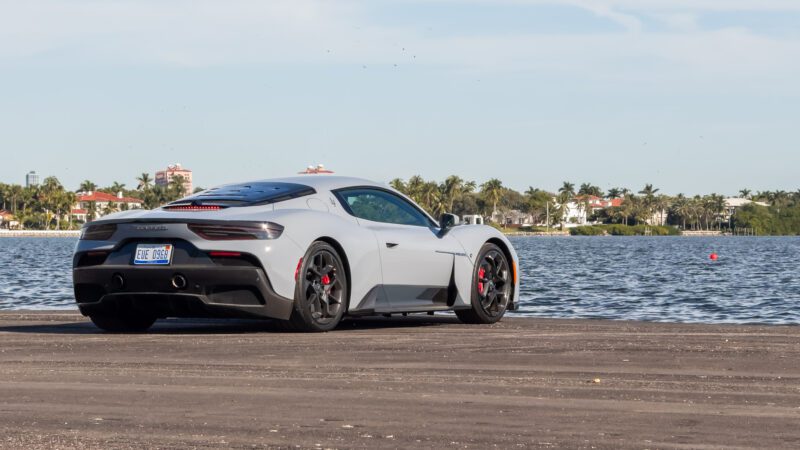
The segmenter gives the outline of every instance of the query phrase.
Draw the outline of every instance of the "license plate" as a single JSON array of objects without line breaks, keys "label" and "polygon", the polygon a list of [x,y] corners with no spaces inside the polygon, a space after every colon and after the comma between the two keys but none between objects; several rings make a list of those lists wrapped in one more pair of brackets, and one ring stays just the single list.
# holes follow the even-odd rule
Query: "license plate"
[{"label": "license plate", "polygon": [[137,244],[133,265],[170,265],[172,254],[174,247],[170,244]]}]

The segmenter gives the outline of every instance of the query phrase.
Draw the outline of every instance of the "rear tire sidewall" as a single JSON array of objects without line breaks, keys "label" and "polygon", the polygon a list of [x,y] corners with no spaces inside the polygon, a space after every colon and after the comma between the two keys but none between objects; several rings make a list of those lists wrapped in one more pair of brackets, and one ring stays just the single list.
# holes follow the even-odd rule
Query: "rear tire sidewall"
[{"label": "rear tire sidewall", "polygon": [[[338,251],[332,246],[325,242],[318,241],[311,245],[304,256],[302,265],[298,275],[295,291],[293,310],[290,320],[292,328],[303,331],[318,332],[330,331],[336,328],[347,310],[347,304],[349,300],[349,285],[345,271],[343,261]],[[306,284],[304,276],[308,269],[308,265],[312,262],[311,256],[320,251],[326,251],[333,255],[341,272],[341,276],[340,280],[344,287],[343,303],[338,312],[335,318],[327,323],[320,323],[313,319],[305,294],[305,288]]]}]

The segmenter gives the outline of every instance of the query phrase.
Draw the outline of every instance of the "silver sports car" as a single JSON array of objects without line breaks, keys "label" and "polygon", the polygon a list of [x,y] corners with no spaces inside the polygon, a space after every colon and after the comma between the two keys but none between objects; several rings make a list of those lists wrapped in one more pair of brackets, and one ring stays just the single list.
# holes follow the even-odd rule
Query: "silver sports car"
[{"label": "silver sports car", "polygon": [[335,328],[343,317],[453,311],[463,322],[488,324],[498,321],[506,311],[515,309],[519,295],[518,259],[510,242],[494,228],[480,225],[458,225],[458,217],[445,213],[438,222],[406,196],[383,185],[360,179],[318,175],[224,185],[195,194],[153,210],[131,210],[110,215],[85,225],[73,259],[74,290],[79,310],[106,331],[145,331],[160,317],[226,317],[279,319],[294,330],[327,331]]}]

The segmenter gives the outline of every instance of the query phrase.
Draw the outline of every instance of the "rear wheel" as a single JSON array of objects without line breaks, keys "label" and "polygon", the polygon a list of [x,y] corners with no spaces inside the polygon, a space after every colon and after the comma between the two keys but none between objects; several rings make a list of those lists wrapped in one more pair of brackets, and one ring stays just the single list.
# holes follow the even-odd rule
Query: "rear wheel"
[{"label": "rear wheel", "polygon": [[474,324],[490,324],[499,321],[503,316],[510,301],[513,284],[511,280],[509,262],[502,250],[495,244],[487,243],[482,247],[474,269],[472,286],[471,309],[458,310],[454,311],[462,322]]},{"label": "rear wheel", "polygon": [[156,317],[149,315],[137,313],[130,314],[102,315],[91,315],[90,319],[97,327],[105,331],[112,332],[143,332],[149,329],[156,321]]},{"label": "rear wheel", "polygon": [[299,271],[292,314],[288,322],[289,328],[300,331],[320,332],[333,330],[338,324],[345,313],[348,288],[346,274],[342,260],[335,248],[324,242],[315,242],[309,249],[304,257]]}]

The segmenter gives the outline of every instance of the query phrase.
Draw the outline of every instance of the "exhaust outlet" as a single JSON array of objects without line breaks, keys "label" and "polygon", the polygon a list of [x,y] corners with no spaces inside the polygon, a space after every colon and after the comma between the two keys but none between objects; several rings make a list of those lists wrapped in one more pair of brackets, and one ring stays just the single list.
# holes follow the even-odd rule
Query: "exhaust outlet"
[{"label": "exhaust outlet", "polygon": [[188,284],[187,280],[186,279],[183,275],[178,274],[174,276],[173,276],[171,280],[171,282],[172,286],[176,289],[185,289]]},{"label": "exhaust outlet", "polygon": [[111,283],[113,288],[118,290],[123,288],[125,284],[125,282],[124,277],[120,274],[114,274],[111,279]]}]

